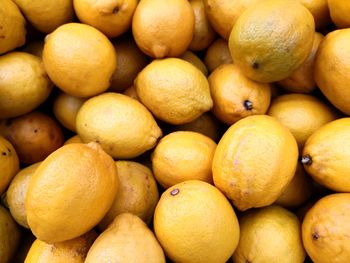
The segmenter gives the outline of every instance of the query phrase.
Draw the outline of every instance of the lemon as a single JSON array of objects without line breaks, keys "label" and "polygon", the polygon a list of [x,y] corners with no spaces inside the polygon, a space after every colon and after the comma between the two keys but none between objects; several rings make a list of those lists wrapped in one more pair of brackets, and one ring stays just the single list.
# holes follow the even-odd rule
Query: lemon
[{"label": "lemon", "polygon": [[203,0],[191,0],[189,1],[192,7],[194,14],[195,21],[194,28],[193,38],[190,44],[189,49],[193,51],[200,51],[206,49],[211,43],[215,38],[216,34],[215,32],[208,21]]},{"label": "lemon", "polygon": [[12,218],[10,214],[6,209],[1,206],[0,207],[0,256],[1,262],[8,263],[12,262],[11,260],[15,253],[20,241],[20,230],[18,226]]},{"label": "lemon", "polygon": [[20,162],[26,164],[32,164],[43,160],[54,151],[61,147],[64,141],[62,130],[55,120],[47,115],[37,111],[32,112],[16,118],[7,120],[0,122],[0,134],[2,135],[12,143],[18,155]]},{"label": "lemon", "polygon": [[98,142],[106,152],[115,158],[129,159],[137,156],[152,148],[156,145],[158,139],[162,136],[162,132],[158,126],[151,113],[139,102],[125,95],[113,93],[105,93],[92,98],[86,101],[78,112],[76,123],[78,134],[85,143],[92,141]]},{"label": "lemon", "polygon": [[324,37],[322,34],[316,32],[314,38],[313,46],[311,51],[309,55],[302,65],[293,72],[289,77],[278,82],[278,84],[286,90],[295,93],[311,93],[317,87],[314,77],[314,68],[317,50]]},{"label": "lemon", "polygon": [[130,86],[130,87],[124,90],[123,93],[125,95],[136,100],[140,102],[140,101],[135,88],[134,86]]},{"label": "lemon", "polygon": [[50,33],[58,27],[73,20],[74,13],[72,0],[52,0],[43,2],[39,0],[33,0],[29,1],[25,0],[12,0],[17,4],[28,21],[38,30],[45,33]]},{"label": "lemon", "polygon": [[340,30],[336,30],[326,35],[319,48],[316,58],[314,71],[316,83],[322,92],[334,106],[349,116],[350,113],[350,77],[348,73],[350,69],[350,56],[348,55],[350,51],[350,46],[348,45],[350,38],[350,29],[344,29]]},{"label": "lemon", "polygon": [[96,29],[88,25],[77,23],[68,23],[57,28],[56,30],[46,37],[43,53],[43,60],[45,68],[50,78],[54,83],[58,87],[67,94],[78,97],[90,97],[103,92],[109,87],[112,75],[116,68],[116,53],[112,44],[105,35]]},{"label": "lemon", "polygon": [[287,187],[278,198],[274,203],[288,208],[300,206],[309,199],[312,193],[311,183],[308,176],[305,171],[301,163],[298,163],[296,171],[294,176],[292,180]]},{"label": "lemon", "polygon": [[29,183],[32,176],[40,164],[41,163],[36,163],[25,168],[19,171],[13,179],[6,193],[7,200],[12,217],[16,220],[17,223],[26,228],[29,228],[27,221],[27,215],[25,205],[25,200],[28,189]]},{"label": "lemon", "polygon": [[329,6],[329,0],[297,0],[306,7],[312,14],[314,18],[316,27],[318,29],[320,29],[330,24],[331,22]]},{"label": "lemon", "polygon": [[250,6],[254,4],[257,0],[204,0],[206,12],[208,19],[215,30],[217,32],[225,39],[228,39],[233,26],[241,14]]},{"label": "lemon", "polygon": [[53,103],[53,112],[57,120],[66,128],[74,132],[76,132],[76,116],[80,108],[85,101],[85,99],[72,96],[62,92],[58,94]]},{"label": "lemon", "polygon": [[272,101],[268,114],[278,119],[283,125],[289,129],[294,136],[301,151],[307,139],[319,128],[325,124],[336,119],[337,115],[333,108],[332,108],[314,96],[301,94],[288,94],[279,96]]},{"label": "lemon", "polygon": [[131,213],[139,217],[148,224],[150,223],[153,216],[154,210],[159,198],[159,195],[156,181],[151,170],[142,164],[132,161],[117,161],[116,164],[118,172],[119,187],[112,206],[103,219],[99,224],[99,228],[105,230],[117,215],[124,213]]},{"label": "lemon", "polygon": [[205,182],[196,180],[190,180],[175,185],[167,189],[162,195],[156,207],[154,218],[154,227],[155,233],[166,254],[173,262],[202,263],[220,262],[224,263],[231,257],[238,243],[239,237],[239,225],[234,210],[223,194],[215,187]]},{"label": "lemon", "polygon": [[19,160],[16,152],[11,143],[1,136],[0,137],[0,168],[1,174],[0,179],[0,195],[3,194],[9,185],[11,181],[18,171],[19,169]]},{"label": "lemon", "polygon": [[293,178],[296,169],[298,156],[298,149],[297,144],[291,132],[276,119],[272,117],[264,115],[253,115],[245,118],[235,123],[227,130],[219,142],[214,156],[212,169],[214,183],[233,203],[240,210],[245,210],[269,205],[276,201]]},{"label": "lemon", "polygon": [[112,158],[105,153],[97,143],[92,142],[88,144],[70,144],[62,147],[53,153],[42,162],[35,172],[30,181],[26,197],[25,204],[27,215],[27,221],[31,230],[37,238],[48,243],[62,242],[70,239],[74,239],[92,229],[103,217],[112,205],[118,184],[117,171],[116,167]]},{"label": "lemon", "polygon": [[216,143],[209,138],[199,133],[188,131],[177,131],[169,134],[162,138],[156,147],[151,157],[153,172],[158,182],[165,188],[187,180],[201,180],[212,184],[212,170],[211,172],[212,161],[216,147]]},{"label": "lemon", "polygon": [[306,255],[303,246],[301,237],[300,224],[298,218],[291,212],[278,206],[270,206],[261,209],[253,210],[242,216],[239,221],[241,232],[239,244],[233,256],[233,262],[236,263],[258,262],[265,263],[273,262],[294,263],[303,263]]},{"label": "lemon", "polygon": [[120,0],[116,1],[106,0],[92,1],[94,0],[73,0],[74,5],[74,9],[79,20],[83,23],[88,24],[96,28],[110,38],[116,37],[122,34],[128,30],[131,24],[132,18],[138,2],[137,0]]},{"label": "lemon", "polygon": [[350,198],[350,194],[346,193],[342,194],[333,194],[322,198],[307,212],[302,225],[302,236],[305,249],[312,260],[319,263],[340,262],[347,262],[350,257],[350,239],[348,234],[350,230],[349,220],[350,220],[349,206]]},{"label": "lemon", "polygon": [[0,55],[21,46],[25,43],[26,39],[26,22],[19,9],[11,0],[1,0],[0,9]]},{"label": "lemon", "polygon": [[206,78],[202,72],[190,63],[181,59],[175,58],[168,58],[166,59],[156,60],[148,65],[140,72],[135,81],[135,87],[138,95],[142,103],[159,119],[169,123],[178,125],[190,122],[197,118],[205,112],[212,108],[212,100],[210,96],[209,84]]},{"label": "lemon", "polygon": [[26,257],[24,263],[39,263],[56,262],[83,263],[85,259],[87,253],[90,247],[96,238],[98,234],[94,231],[89,231],[89,232],[81,236],[74,239],[58,243],[50,244],[45,242],[38,239],[35,240],[30,248]]},{"label": "lemon", "polygon": [[348,161],[350,157],[350,118],[342,118],[328,123],[315,131],[308,139],[305,144],[302,154],[302,162],[308,174],[310,174],[315,181],[328,188],[338,192],[350,192],[350,176],[349,178],[350,164]]},{"label": "lemon", "polygon": [[328,0],[328,4],[331,18],[334,23],[337,27],[338,28],[346,28],[350,27],[350,20],[349,16],[350,8],[350,4],[348,1],[336,0]]},{"label": "lemon", "polygon": [[181,125],[172,126],[173,130],[176,131],[191,131],[200,133],[210,138],[214,141],[217,142],[220,137],[220,122],[210,113],[205,113],[193,121],[189,123]]},{"label": "lemon", "polygon": [[206,65],[209,71],[210,72],[211,72],[219,66],[223,64],[229,64],[233,63],[227,41],[223,39],[219,38],[213,42],[212,43],[208,48],[206,51],[204,58],[205,65]]},{"label": "lemon", "polygon": [[190,4],[187,0],[141,0],[137,6],[132,21],[132,33],[137,44],[142,51],[149,56],[156,58],[162,58],[168,56],[178,56],[185,52],[191,43],[193,37],[195,20],[193,11]]},{"label": "lemon", "polygon": [[247,77],[259,82],[274,82],[285,78],[292,74],[306,59],[312,48],[315,30],[314,19],[310,11],[297,1],[293,0],[268,0],[264,1],[260,1],[249,8],[239,17],[232,30],[229,40],[229,46],[231,54],[235,64],[242,70]]},{"label": "lemon", "polygon": [[83,143],[83,142],[79,136],[80,135],[75,135],[73,136],[67,140],[65,141],[64,145],[68,144],[77,143]]},{"label": "lemon", "polygon": [[180,58],[186,61],[191,63],[191,64],[195,66],[206,76],[208,75],[208,70],[203,62],[197,55],[190,51],[186,51],[186,52],[182,54],[179,58]]},{"label": "lemon", "polygon": [[104,263],[117,262],[140,263],[166,263],[164,253],[153,233],[139,217],[128,213],[124,213],[117,216],[109,226],[96,240],[89,251],[85,261],[85,263],[97,263],[95,262]]},{"label": "lemon", "polygon": [[265,114],[269,108],[271,96],[271,87],[269,84],[259,83],[247,78],[237,66],[233,64],[226,64],[218,67],[211,73],[208,79],[214,105],[212,111],[217,118],[226,124],[230,125],[247,116],[261,114]]},{"label": "lemon", "polygon": [[12,52],[0,57],[0,119],[15,117],[28,113],[33,110],[46,100],[52,89],[52,84],[47,75],[44,69],[41,59],[33,55],[22,52]]},{"label": "lemon", "polygon": [[148,57],[143,53],[139,49],[133,39],[127,38],[123,38],[115,41],[114,47],[118,55],[117,58],[117,68],[114,73],[111,80],[111,84],[109,90],[114,91],[121,91],[126,89],[133,85],[134,80],[139,72],[148,64]]}]

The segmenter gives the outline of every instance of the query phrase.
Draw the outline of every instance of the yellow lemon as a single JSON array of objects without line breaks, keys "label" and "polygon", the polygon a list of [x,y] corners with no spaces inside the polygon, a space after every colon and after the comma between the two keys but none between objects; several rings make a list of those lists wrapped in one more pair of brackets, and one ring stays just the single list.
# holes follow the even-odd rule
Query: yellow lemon
[{"label": "yellow lemon", "polygon": [[234,210],[223,194],[215,187],[205,182],[196,180],[190,180],[175,185],[166,190],[162,195],[156,207],[154,218],[154,227],[155,233],[166,254],[173,262],[202,263],[224,263],[230,258],[238,244],[239,236],[239,225]]},{"label": "yellow lemon", "polygon": [[112,44],[105,35],[91,26],[77,23],[69,23],[61,26],[47,36],[44,47],[43,54],[43,60],[45,68],[50,78],[54,83],[58,87],[66,93],[73,96],[80,97],[90,97],[103,92],[109,87],[111,78],[116,68],[116,53]]},{"label": "yellow lemon", "polygon": [[73,20],[74,11],[73,8],[73,0],[48,0],[50,1],[33,0],[29,1],[25,0],[12,0],[17,4],[28,21],[37,29],[42,32],[46,33],[50,33],[58,27]]},{"label": "yellow lemon", "polygon": [[350,76],[348,73],[350,69],[350,47],[349,43],[350,39],[350,29],[343,29],[341,30],[336,30],[326,35],[320,46],[316,56],[314,73],[316,82],[321,91],[334,106],[349,116],[350,113]]},{"label": "yellow lemon", "polygon": [[76,123],[78,135],[86,143],[92,141],[98,142],[106,152],[115,158],[129,159],[137,156],[152,148],[156,145],[158,139],[162,136],[162,132],[158,126],[151,113],[139,102],[125,95],[114,93],[105,93],[92,98],[86,101],[78,112]]},{"label": "yellow lemon", "polygon": [[41,59],[33,55],[22,52],[12,52],[0,57],[0,119],[15,117],[31,112],[33,110],[46,100],[52,89],[52,84],[47,75],[44,69]]},{"label": "yellow lemon", "polygon": [[245,118],[235,123],[228,129],[219,142],[213,160],[213,178],[215,186],[219,188],[233,203],[240,210],[245,210],[269,205],[276,201],[293,178],[296,169],[298,157],[298,149],[297,144],[291,132],[276,119],[266,115],[253,115]]},{"label": "yellow lemon", "polygon": [[315,181],[328,188],[338,192],[350,192],[350,179],[349,175],[350,167],[350,162],[348,161],[350,157],[350,118],[342,118],[328,123],[315,131],[308,139],[305,144],[302,154],[302,162],[308,174],[312,176]]},{"label": "yellow lemon", "polygon": [[172,124],[184,124],[192,121],[197,118],[205,112],[211,109],[213,104],[210,95],[209,84],[204,74],[198,69],[190,63],[181,59],[175,58],[168,58],[166,59],[156,60],[149,64],[140,72],[135,81],[135,87],[138,95],[142,103],[159,119]]},{"label": "yellow lemon", "polygon": [[10,0],[1,0],[0,9],[0,55],[21,46],[25,43],[26,39],[26,27],[25,29],[26,24],[25,20],[16,4],[15,4]]},{"label": "yellow lemon", "polygon": [[226,64],[218,67],[212,72],[208,79],[214,106],[213,107],[212,111],[216,117],[226,124],[230,125],[243,118],[252,115],[265,114],[269,108],[271,96],[271,88],[269,84],[259,83],[252,80],[246,77],[239,68],[239,67],[233,64]]},{"label": "yellow lemon", "polygon": [[132,30],[134,38],[137,44],[144,53],[155,58],[162,58],[168,56],[178,56],[185,52],[191,43],[193,36],[195,19],[193,11],[190,4],[187,0],[141,0],[138,5],[134,14],[132,24]]},{"label": "yellow lemon", "polygon": [[122,34],[128,30],[131,24],[132,18],[138,2],[137,0],[101,0],[97,1],[91,0],[73,0],[74,5],[74,9],[79,20],[83,23],[88,24],[96,28],[102,32],[108,37],[111,38],[116,37]]},{"label": "yellow lemon", "polygon": [[268,0],[264,1],[260,1],[249,8],[241,15],[235,24],[230,35],[229,42],[230,51],[235,64],[242,70],[247,77],[259,82],[274,82],[285,78],[292,74],[306,59],[312,48],[315,30],[314,19],[308,9],[298,2],[294,0]]},{"label": "yellow lemon", "polygon": [[1,136],[0,137],[0,169],[1,173],[0,178],[0,195],[3,194],[9,185],[11,181],[18,171],[19,169],[19,160],[16,152],[14,148],[11,143]]},{"label": "yellow lemon", "polygon": [[212,161],[216,147],[216,143],[209,138],[199,133],[188,131],[177,131],[169,134],[162,138],[156,147],[151,157],[153,172],[158,182],[165,188],[187,180],[201,180],[212,184],[212,170],[211,172]]},{"label": "yellow lemon", "polygon": [[303,221],[302,228],[302,236],[305,249],[313,262],[321,263],[338,262],[348,262],[350,255],[350,239],[349,235],[350,227],[350,215],[349,210],[350,194],[346,193],[342,194],[333,194],[322,198],[308,211]]},{"label": "yellow lemon", "polygon": [[37,238],[48,243],[53,243],[60,242],[75,238],[85,233],[93,228],[103,217],[112,205],[118,184],[117,171],[116,167],[112,158],[104,152],[98,144],[93,142],[88,144],[70,144],[62,147],[53,153],[42,162],[35,172],[30,181],[26,197],[25,204],[27,215],[27,221],[31,230]]},{"label": "yellow lemon", "polygon": [[111,223],[116,216],[123,213],[131,213],[139,217],[148,224],[150,223],[153,216],[154,210],[159,198],[159,195],[156,181],[151,170],[147,167],[139,163],[131,161],[117,161],[116,164],[118,172],[119,186],[112,206],[103,219],[99,224],[99,228],[103,230]]},{"label": "yellow lemon", "polygon": [[283,208],[278,206],[270,206],[248,212],[241,217],[239,221],[241,232],[239,244],[233,256],[233,262],[236,263],[259,262],[264,263],[272,262],[295,263],[303,263],[306,255],[303,246],[301,236],[300,223],[298,219],[294,214]]}]

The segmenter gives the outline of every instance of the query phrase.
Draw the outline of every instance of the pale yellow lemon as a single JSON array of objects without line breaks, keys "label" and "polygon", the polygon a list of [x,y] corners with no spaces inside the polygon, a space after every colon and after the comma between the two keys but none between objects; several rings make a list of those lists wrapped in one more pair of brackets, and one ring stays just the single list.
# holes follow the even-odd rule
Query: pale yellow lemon
[{"label": "pale yellow lemon", "polygon": [[46,100],[52,89],[52,84],[46,73],[43,65],[41,59],[36,56],[23,52],[12,52],[0,57],[0,119],[15,117],[28,113],[33,110]]},{"label": "pale yellow lemon", "polygon": [[106,152],[115,158],[128,159],[136,157],[155,146],[158,139],[162,136],[162,132],[152,115],[141,103],[123,94],[111,93],[105,93],[91,98],[84,103],[77,115],[76,124],[78,134],[85,144],[91,141],[97,141]]}]

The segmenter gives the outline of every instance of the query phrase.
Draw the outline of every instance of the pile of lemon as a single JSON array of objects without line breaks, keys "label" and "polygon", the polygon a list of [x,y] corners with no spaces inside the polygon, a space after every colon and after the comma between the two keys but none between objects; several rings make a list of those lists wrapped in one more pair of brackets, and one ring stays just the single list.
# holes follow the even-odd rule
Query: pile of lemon
[{"label": "pile of lemon", "polygon": [[242,263],[350,263],[350,133],[350,109],[350,1],[344,0],[50,0],[0,0],[0,263],[223,263],[227,262]]}]

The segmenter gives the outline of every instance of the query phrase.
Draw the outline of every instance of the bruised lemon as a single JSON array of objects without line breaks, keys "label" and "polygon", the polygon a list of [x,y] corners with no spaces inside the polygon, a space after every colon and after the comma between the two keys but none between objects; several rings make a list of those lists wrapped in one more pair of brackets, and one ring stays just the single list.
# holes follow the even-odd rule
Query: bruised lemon
[{"label": "bruised lemon", "polygon": [[83,263],[89,249],[97,236],[96,232],[92,230],[85,234],[81,236],[74,239],[58,243],[50,244],[45,242],[38,239],[35,240],[30,248],[26,257],[24,263],[35,263],[58,262]]}]

